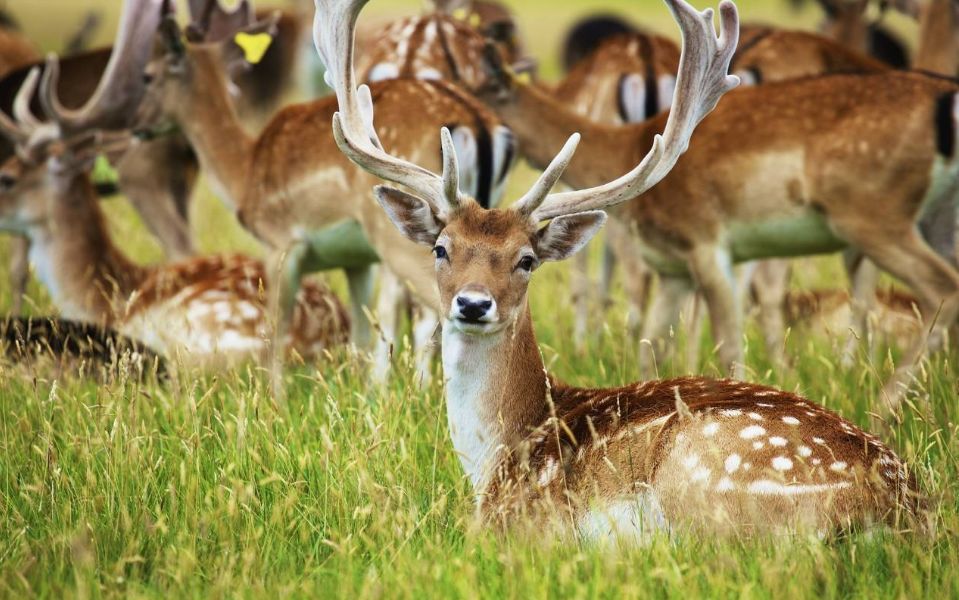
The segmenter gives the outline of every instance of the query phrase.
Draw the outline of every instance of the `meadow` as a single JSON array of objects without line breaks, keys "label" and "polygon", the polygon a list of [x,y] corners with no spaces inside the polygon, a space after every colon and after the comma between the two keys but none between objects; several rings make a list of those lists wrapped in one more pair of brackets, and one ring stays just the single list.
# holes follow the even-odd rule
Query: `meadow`
[{"label": "meadow", "polygon": [[[576,598],[956,598],[959,594],[959,361],[955,349],[926,360],[899,421],[888,420],[881,436],[910,463],[931,500],[936,535],[884,532],[823,542],[815,538],[767,539],[661,538],[646,547],[616,550],[489,533],[474,526],[472,493],[448,438],[439,364],[429,386],[416,383],[412,358],[404,341],[395,348],[394,376],[386,386],[371,383],[366,357],[340,349],[316,364],[290,365],[285,375],[286,398],[273,399],[266,373],[254,367],[214,375],[182,369],[169,383],[120,379],[98,383],[31,372],[0,362],[0,597],[332,597],[355,598],[459,597]],[[594,309],[592,332],[581,351],[575,350],[569,265],[547,265],[534,274],[530,302],[543,355],[553,374],[575,385],[611,386],[638,379],[639,338],[626,329],[626,301],[618,291],[609,310]],[[842,367],[839,356],[847,334],[820,337],[798,327],[787,336],[788,369],[773,368],[754,323],[746,335],[748,379],[796,391],[863,425],[869,424],[881,383],[892,370],[897,351],[880,346],[869,352],[864,342],[854,367]],[[566,24],[597,6],[616,10],[661,31],[674,34],[665,8],[657,1],[510,1],[547,77],[556,75],[555,52]],[[204,251],[260,251],[206,187],[201,185],[192,208],[196,234]],[[14,0],[6,4],[51,49],[90,0]],[[161,254],[123,198],[104,201],[112,230],[126,252],[144,262],[161,260]],[[677,358],[659,365],[660,376],[694,373],[721,375],[709,335],[690,341],[679,327]],[[795,14],[773,0],[741,1],[742,18],[802,26],[815,24],[814,10]],[[836,257],[803,260],[793,283],[798,288],[846,285]],[[416,1],[373,0],[368,12],[386,16],[420,9]],[[47,315],[54,310],[40,285],[31,283],[28,311]],[[0,250],[0,315],[8,307],[6,240]],[[512,178],[510,198],[521,192],[534,174],[524,167]],[[700,344],[699,363],[686,363],[685,344]],[[108,16],[119,2],[103,0]],[[331,276],[338,290],[346,288],[338,276]]]}]

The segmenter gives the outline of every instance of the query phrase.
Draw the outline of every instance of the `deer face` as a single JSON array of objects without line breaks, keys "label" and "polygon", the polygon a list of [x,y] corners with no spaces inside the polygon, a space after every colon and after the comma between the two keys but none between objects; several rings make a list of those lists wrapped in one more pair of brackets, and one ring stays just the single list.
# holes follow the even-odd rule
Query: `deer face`
[{"label": "deer face", "polygon": [[441,216],[425,201],[395,189],[381,187],[376,190],[378,200],[400,231],[412,241],[432,247],[439,291],[449,325],[462,333],[484,335],[500,332],[513,323],[525,308],[527,291],[532,272],[544,261],[565,259],[584,246],[605,222],[605,212],[593,211],[556,218],[540,229],[525,213],[510,209],[484,209],[475,201],[467,200],[448,216]]},{"label": "deer face", "polygon": [[41,224],[46,220],[47,211],[46,200],[49,195],[45,193],[45,184],[48,183],[43,163],[34,163],[18,156],[13,156],[0,166],[0,230],[18,234],[27,234],[31,228]]}]

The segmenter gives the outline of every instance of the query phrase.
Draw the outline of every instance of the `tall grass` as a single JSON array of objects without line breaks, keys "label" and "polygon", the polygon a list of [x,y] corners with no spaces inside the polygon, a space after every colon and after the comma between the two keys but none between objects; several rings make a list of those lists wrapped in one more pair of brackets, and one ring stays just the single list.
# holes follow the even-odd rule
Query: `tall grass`
[{"label": "tall grass", "polygon": [[[371,383],[364,358],[341,351],[316,364],[291,367],[286,374],[286,400],[275,402],[264,374],[253,367],[214,375],[182,371],[168,384],[122,380],[96,384],[0,364],[0,592],[3,596],[86,597],[406,597],[629,598],[633,597],[852,598],[959,598],[959,430],[959,370],[954,354],[939,355],[925,364],[901,425],[893,425],[882,436],[912,464],[932,500],[939,531],[933,539],[884,533],[824,543],[814,539],[760,540],[681,538],[615,553],[578,544],[558,545],[519,536],[500,537],[473,527],[472,495],[449,442],[439,373],[425,389],[415,383],[412,359],[401,343],[395,357],[395,376],[386,387]],[[551,264],[535,274],[530,296],[545,360],[555,374],[574,384],[604,386],[637,379],[638,340],[625,329],[625,301],[618,295],[609,311],[596,310],[593,331],[583,352],[574,351],[568,268]],[[747,336],[749,378],[799,392],[865,425],[882,381],[892,367],[883,350],[863,354],[853,369],[840,366],[843,335],[820,339],[798,329],[789,336],[790,369],[772,368],[755,330]],[[592,4],[561,0],[515,3],[534,51],[550,62],[562,27]],[[258,249],[208,193],[201,193],[193,214],[203,250]],[[107,203],[111,226],[127,252],[145,262],[162,257],[122,199]],[[54,5],[72,9],[76,2],[13,0],[29,30],[51,28]],[[603,4],[672,32],[660,3],[618,0]],[[835,260],[805,261],[795,278],[798,286],[842,281]],[[676,359],[659,366],[661,376],[691,372],[720,374],[706,335],[699,364]],[[780,5],[754,0],[740,4],[747,19],[784,20]],[[53,310],[42,289],[33,283],[29,312],[42,315]],[[417,3],[374,0],[370,12],[408,11]],[[0,286],[0,313],[10,303],[7,286]],[[513,180],[515,192],[531,179],[524,170]],[[0,281],[6,281],[6,260],[0,260]],[[806,12],[799,20],[810,24],[816,15]],[[54,33],[43,44],[55,48]]]}]

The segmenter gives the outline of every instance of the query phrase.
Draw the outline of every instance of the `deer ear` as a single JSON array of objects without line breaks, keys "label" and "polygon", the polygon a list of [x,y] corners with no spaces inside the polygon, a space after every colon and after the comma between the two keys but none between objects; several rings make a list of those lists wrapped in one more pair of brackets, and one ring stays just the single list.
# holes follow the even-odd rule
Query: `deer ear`
[{"label": "deer ear", "polygon": [[391,220],[404,236],[414,242],[430,246],[434,245],[444,226],[434,213],[430,205],[422,199],[397,189],[382,185],[374,187],[374,191],[377,201],[383,208]]},{"label": "deer ear", "polygon": [[536,244],[536,253],[541,261],[559,261],[568,258],[586,245],[605,223],[607,216],[604,211],[589,211],[555,218],[538,232]]}]

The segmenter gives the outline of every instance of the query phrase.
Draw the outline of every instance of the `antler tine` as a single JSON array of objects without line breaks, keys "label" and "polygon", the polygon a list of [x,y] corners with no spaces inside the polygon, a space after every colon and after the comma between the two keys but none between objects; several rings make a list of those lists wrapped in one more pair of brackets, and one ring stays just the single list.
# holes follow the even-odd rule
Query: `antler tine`
[{"label": "antler tine", "polygon": [[532,217],[537,209],[541,206],[563,174],[571,161],[580,140],[580,134],[574,133],[567,141],[562,149],[551,162],[538,179],[535,185],[523,196],[517,201],[514,207],[520,213]]},{"label": "antler tine", "polygon": [[26,131],[28,134],[43,124],[33,113],[30,108],[31,101],[36,91],[38,82],[40,77],[40,71],[39,67],[34,67],[30,71],[18,91],[13,104],[13,114],[21,129]]},{"label": "antler tine", "polygon": [[40,84],[40,100],[45,112],[66,132],[74,132],[92,128],[123,128],[129,125],[144,90],[142,73],[151,55],[154,35],[164,15],[164,9],[173,4],[168,0],[125,0],[115,45],[104,73],[93,95],[81,108],[76,110],[68,109],[61,104],[57,94],[58,64],[55,56],[48,57],[47,66]]},{"label": "antler tine", "polygon": [[655,137],[653,146],[644,159],[631,172],[602,186],[571,192],[551,194],[533,214],[533,219],[542,220],[562,215],[606,208],[631,199],[643,193],[665,177],[688,146],[690,138],[697,125],[716,105],[721,96],[738,85],[739,78],[728,74],[729,64],[738,44],[739,24],[736,6],[729,0],[720,2],[720,33],[717,38],[712,22],[713,12],[710,8],[700,13],[683,0],[665,0],[682,31],[683,45],[675,92],[668,120],[663,134]]},{"label": "antler tine", "polygon": [[[381,178],[407,187],[433,207],[441,215],[455,211],[459,203],[459,194],[446,194],[447,184],[454,175],[444,178],[417,165],[391,155],[383,150],[374,128],[372,100],[367,85],[357,88],[353,64],[355,26],[359,13],[369,0],[315,0],[314,41],[317,50],[327,70],[326,81],[335,91],[340,111],[333,116],[333,130],[336,141],[342,152],[360,167]],[[451,144],[443,140],[444,165],[455,164],[455,156]]]},{"label": "antler tine", "polygon": [[37,118],[30,113],[29,104],[35,92],[40,74],[39,67],[33,67],[22,83],[15,97],[13,105],[13,120],[4,112],[0,110],[0,133],[16,146],[20,145],[28,141],[32,134],[41,124]]}]

